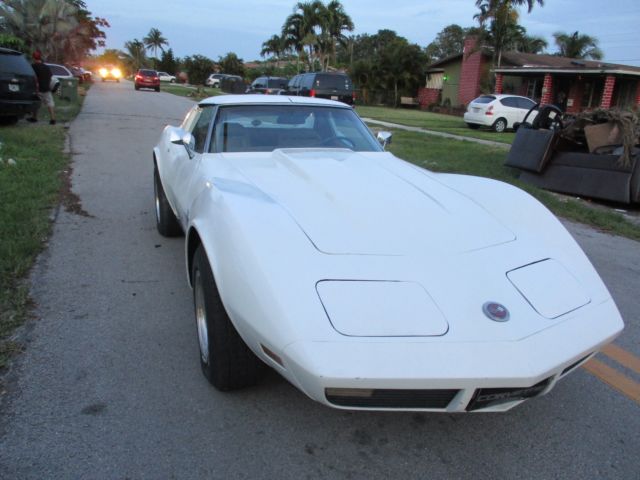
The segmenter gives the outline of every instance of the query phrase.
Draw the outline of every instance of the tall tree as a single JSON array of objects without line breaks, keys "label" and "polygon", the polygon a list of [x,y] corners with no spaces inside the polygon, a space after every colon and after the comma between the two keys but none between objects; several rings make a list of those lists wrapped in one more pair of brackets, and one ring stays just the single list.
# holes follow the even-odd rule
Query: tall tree
[{"label": "tall tree", "polygon": [[145,44],[141,40],[136,39],[125,42],[125,62],[132,72],[136,71],[147,66],[149,62],[146,53]]},{"label": "tall tree", "polygon": [[531,12],[535,4],[544,5],[544,0],[476,0],[476,5],[481,11],[473,17],[479,21],[481,27],[485,32],[485,38],[493,48],[493,61],[494,65],[501,66],[502,51],[509,40],[509,35],[513,25],[517,25],[518,17],[518,8],[525,5],[529,14]]},{"label": "tall tree", "polygon": [[467,37],[468,30],[456,24],[451,24],[446,27],[437,34],[436,39],[427,46],[425,50],[431,61],[437,61],[450,56],[458,54],[463,52],[464,42],[466,35]]},{"label": "tall tree", "polygon": [[322,37],[327,39],[325,63],[322,69],[326,70],[329,65],[329,58],[335,62],[336,56],[336,50],[338,45],[343,46],[347,45],[348,39],[344,32],[346,31],[350,32],[354,30],[354,24],[351,18],[346,12],[342,4],[337,0],[332,0],[327,4],[326,8],[322,13],[321,21]]},{"label": "tall tree", "polygon": [[143,39],[145,47],[149,50],[153,50],[154,65],[158,64],[157,63],[157,50],[159,49],[164,53],[164,46],[168,46],[168,41],[157,28],[151,28],[148,34]]},{"label": "tall tree", "polygon": [[278,35],[273,35],[269,39],[262,43],[262,48],[260,54],[262,57],[266,57],[270,55],[274,56],[277,61],[284,52],[285,48],[284,41],[282,37]]},{"label": "tall tree", "polygon": [[157,69],[161,71],[167,72],[171,74],[177,74],[179,67],[179,60],[175,58],[175,57],[171,48],[166,51],[162,52],[161,58],[157,65]]},{"label": "tall tree", "polygon": [[574,33],[570,34],[559,32],[554,33],[555,42],[559,49],[558,55],[571,58],[580,59],[585,59],[590,58],[595,60],[599,60],[603,58],[603,53],[598,46],[598,38],[584,34],[580,34],[577,30]]},{"label": "tall tree", "polygon": [[218,64],[222,72],[228,74],[244,76],[245,74],[245,69],[243,60],[237,56],[237,54],[233,52],[228,52],[224,57],[219,57]]}]

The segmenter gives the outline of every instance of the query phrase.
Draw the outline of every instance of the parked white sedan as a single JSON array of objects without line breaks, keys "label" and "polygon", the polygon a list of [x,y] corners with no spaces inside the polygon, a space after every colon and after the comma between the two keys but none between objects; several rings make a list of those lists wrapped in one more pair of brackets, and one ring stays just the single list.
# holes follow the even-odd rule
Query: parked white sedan
[{"label": "parked white sedan", "polygon": [[[537,103],[526,97],[502,94],[493,94],[491,95],[482,95],[470,102],[464,115],[464,120],[470,128],[478,128],[482,126],[488,127],[500,133],[514,127],[514,123],[522,123],[526,115]],[[527,121],[532,121],[535,117],[537,112],[533,111]]]},{"label": "parked white sedan", "polygon": [[159,80],[162,82],[168,82],[173,83],[176,81],[176,77],[173,75],[167,74],[169,73],[159,71],[158,74]]},{"label": "parked white sedan", "polygon": [[[621,331],[624,325],[612,298],[590,262],[559,221],[534,198],[512,186],[489,179],[429,172],[386,153],[351,107],[338,102],[302,97],[251,95],[229,95],[205,99],[190,111],[180,127],[167,126],[153,152],[156,221],[161,235],[185,234],[186,271],[193,293],[200,362],[205,377],[220,391],[245,387],[258,381],[265,365],[270,366],[311,398],[334,408],[391,410],[466,411],[503,411],[550,390],[556,382],[590,358]],[[381,143],[390,142],[390,133],[379,133]]]}]

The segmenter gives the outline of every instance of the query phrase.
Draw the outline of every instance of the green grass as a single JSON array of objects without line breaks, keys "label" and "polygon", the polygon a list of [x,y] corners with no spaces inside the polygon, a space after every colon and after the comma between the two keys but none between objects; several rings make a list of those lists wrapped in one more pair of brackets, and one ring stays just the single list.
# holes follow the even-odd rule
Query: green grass
[{"label": "green grass", "polygon": [[201,87],[194,87],[175,84],[161,84],[161,91],[181,96],[189,97],[198,100],[213,96],[222,95],[223,93],[219,88]]},{"label": "green grass", "polygon": [[[10,355],[21,348],[18,344],[9,340],[10,334],[29,316],[29,288],[24,281],[34,261],[46,242],[51,230],[50,212],[59,201],[63,179],[62,174],[69,164],[69,156],[63,153],[66,130],[60,123],[70,120],[76,116],[80,109],[82,98],[77,102],[63,101],[56,97],[56,116],[59,123],[55,126],[48,125],[49,115],[45,108],[40,108],[38,125],[27,125],[23,120],[15,126],[0,128],[0,156],[4,160],[0,164],[0,370],[5,366]],[[9,158],[17,162],[13,166],[8,164]]]},{"label": "green grass", "polygon": [[555,214],[564,218],[590,225],[612,234],[623,236],[640,241],[640,227],[630,222],[618,213],[591,207],[576,199],[557,195],[522,182],[517,177],[519,171],[503,165],[507,154],[503,149],[490,147],[470,142],[445,139],[407,131],[394,130],[394,139],[388,149],[397,156],[433,171],[467,174],[492,178],[512,184],[530,193],[544,204]]},{"label": "green grass", "polygon": [[472,130],[467,126],[462,117],[428,112],[415,109],[362,106],[357,106],[356,111],[360,116],[409,126],[420,127],[426,129],[458,135],[511,144],[515,136],[514,132],[498,133],[485,129]]}]

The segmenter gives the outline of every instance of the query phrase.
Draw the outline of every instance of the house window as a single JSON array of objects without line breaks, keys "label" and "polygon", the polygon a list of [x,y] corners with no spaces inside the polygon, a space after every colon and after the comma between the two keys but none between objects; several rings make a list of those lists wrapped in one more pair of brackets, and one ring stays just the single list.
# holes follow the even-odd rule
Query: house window
[{"label": "house window", "polygon": [[599,107],[601,100],[602,92],[604,85],[602,80],[593,80],[584,83],[583,96],[581,106],[582,104],[582,109],[590,109]]},{"label": "house window", "polygon": [[442,89],[443,85],[444,73],[431,73],[427,75],[426,88],[431,89]]},{"label": "house window", "polygon": [[537,101],[539,101],[542,95],[542,91],[543,81],[542,79],[535,78],[531,79],[531,77],[528,81],[526,96]]}]

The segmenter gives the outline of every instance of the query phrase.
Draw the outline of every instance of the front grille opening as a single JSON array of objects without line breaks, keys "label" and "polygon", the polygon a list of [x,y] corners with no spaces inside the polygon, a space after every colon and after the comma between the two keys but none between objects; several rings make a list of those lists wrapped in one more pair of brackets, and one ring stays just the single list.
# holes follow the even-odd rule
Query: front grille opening
[{"label": "front grille opening", "polygon": [[445,409],[460,390],[454,389],[432,389],[428,390],[414,389],[362,389],[340,388],[325,388],[325,396],[328,401],[336,406],[366,408],[388,408]]},{"label": "front grille opening", "polygon": [[467,406],[466,411],[472,411],[499,405],[519,400],[523,400],[537,396],[547,388],[551,381],[552,376],[530,387],[504,388],[489,388],[477,389],[472,399]]},{"label": "front grille opening", "polygon": [[583,362],[589,358],[592,354],[591,353],[577,361],[567,367],[562,371],[561,376],[563,376],[580,365]]}]

